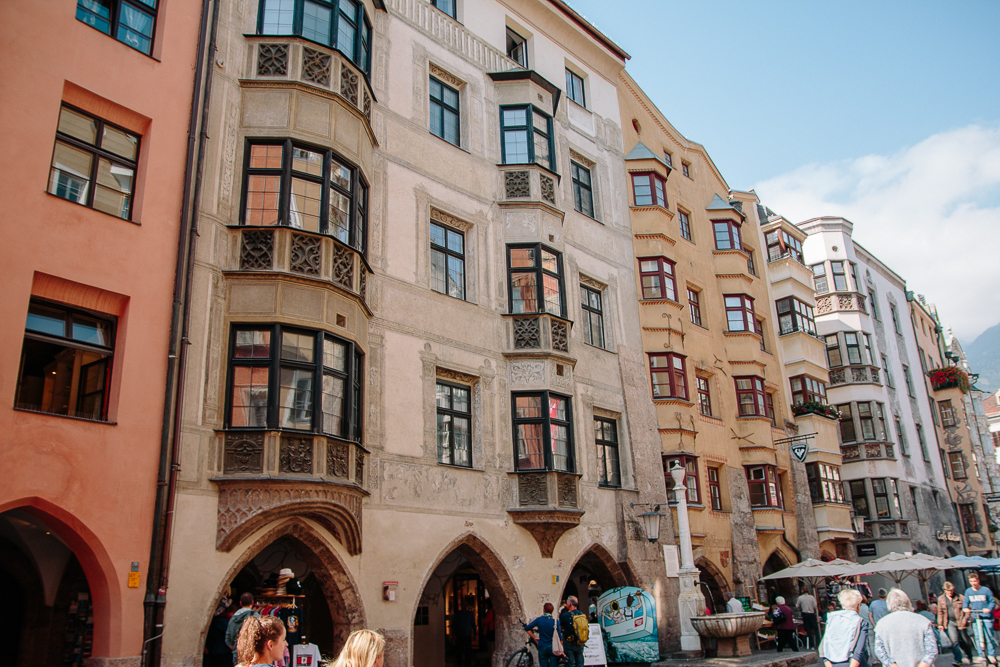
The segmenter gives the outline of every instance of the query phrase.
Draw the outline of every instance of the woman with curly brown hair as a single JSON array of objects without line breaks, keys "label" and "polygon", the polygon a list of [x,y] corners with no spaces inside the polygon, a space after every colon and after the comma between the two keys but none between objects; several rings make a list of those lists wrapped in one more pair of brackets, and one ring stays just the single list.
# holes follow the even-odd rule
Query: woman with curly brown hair
[{"label": "woman with curly brown hair", "polygon": [[268,616],[261,618],[250,616],[244,622],[237,641],[237,649],[238,665],[242,667],[267,666],[278,660],[283,659],[286,646],[284,625],[279,618]]}]

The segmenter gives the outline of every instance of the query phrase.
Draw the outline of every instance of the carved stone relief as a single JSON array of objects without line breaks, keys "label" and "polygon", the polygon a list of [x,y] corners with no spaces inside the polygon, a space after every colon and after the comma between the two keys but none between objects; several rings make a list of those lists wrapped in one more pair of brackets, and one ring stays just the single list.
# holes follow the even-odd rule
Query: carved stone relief
[{"label": "carved stone relief", "polygon": [[240,270],[271,270],[273,263],[273,251],[274,241],[272,232],[263,230],[243,230],[242,235],[242,243],[240,253]]},{"label": "carved stone relief", "polygon": [[320,275],[321,269],[321,238],[300,234],[292,234],[290,267],[293,272],[316,276]]},{"label": "carved stone relief", "polygon": [[350,290],[353,290],[354,266],[354,257],[353,252],[338,244],[334,244],[333,261],[333,271],[332,275],[333,281],[341,285]]},{"label": "carved stone relief", "polygon": [[545,473],[527,473],[518,475],[518,498],[520,506],[544,506],[548,505],[547,481]]},{"label": "carved stone relief", "polygon": [[349,470],[349,446],[345,443],[328,439],[327,444],[327,475],[347,479]]},{"label": "carved stone relief", "polygon": [[429,63],[429,71],[431,76],[433,76],[443,82],[455,87],[459,87],[465,84],[465,82],[433,63]]},{"label": "carved stone relief", "polygon": [[313,443],[311,438],[283,437],[281,439],[279,460],[281,473],[313,473]]},{"label": "carved stone relief", "polygon": [[578,504],[577,493],[577,482],[576,478],[570,475],[558,475],[558,488],[559,506],[576,508]]},{"label": "carved stone relief", "polygon": [[506,198],[525,198],[530,196],[530,192],[529,171],[509,171],[504,173],[505,192]]},{"label": "carved stone relief", "polygon": [[353,104],[356,108],[358,105],[358,77],[349,66],[342,62],[341,71],[341,79],[340,94]]},{"label": "carved stone relief", "polygon": [[307,47],[303,47],[302,79],[325,87],[329,86],[331,75],[331,56]]},{"label": "carved stone relief", "polygon": [[517,361],[510,364],[511,385],[519,385],[538,384],[544,381],[544,363],[532,361]]},{"label": "carved stone relief", "polygon": [[540,340],[539,323],[539,318],[513,319],[514,345],[515,349],[535,349],[541,346]]},{"label": "carved stone relief", "polygon": [[568,352],[568,327],[566,323],[558,320],[552,320],[551,324],[552,348],[557,351]]},{"label": "carved stone relief", "polygon": [[556,203],[555,195],[554,180],[549,176],[541,173],[540,178],[540,187],[542,199],[553,205]]},{"label": "carved stone relief", "polygon": [[288,52],[289,48],[287,44],[260,44],[258,48],[257,73],[260,76],[287,76],[288,68]]},{"label": "carved stone relief", "polygon": [[225,437],[223,470],[225,474],[250,474],[255,473],[259,474],[263,472],[264,433],[258,433],[241,434],[237,433],[227,433]]},{"label": "carved stone relief", "polygon": [[359,450],[355,450],[355,483],[361,486],[365,485],[365,479],[364,475],[365,467],[365,455]]}]

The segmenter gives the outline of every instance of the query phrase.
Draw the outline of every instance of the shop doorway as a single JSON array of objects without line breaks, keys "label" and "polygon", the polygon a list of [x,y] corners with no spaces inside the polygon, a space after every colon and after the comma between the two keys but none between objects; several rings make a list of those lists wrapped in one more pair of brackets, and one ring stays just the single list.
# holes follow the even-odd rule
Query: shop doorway
[{"label": "shop doorway", "polygon": [[579,600],[580,610],[593,615],[592,620],[596,621],[596,602],[602,593],[617,587],[629,585],[629,581],[621,567],[603,546],[596,544],[588,548],[580,557],[572,568],[564,586],[560,602],[572,595]]},{"label": "shop doorway", "polygon": [[525,618],[511,580],[499,559],[492,550],[475,537],[470,535],[460,540],[443,555],[425,582],[415,610],[412,637],[412,663],[414,667],[488,667],[502,663],[523,639],[523,633],[516,636],[516,618]]},{"label": "shop doorway", "polygon": [[[254,596],[254,608],[258,613],[280,617],[285,622],[289,645],[312,644],[317,647],[324,661],[335,659],[350,632],[365,625],[364,609],[352,579],[325,539],[310,526],[299,519],[292,519],[269,532],[246,550],[217,594],[205,633],[206,665],[225,665],[224,635],[228,620],[239,607],[242,594],[248,592]],[[230,655],[227,667],[233,663]]]},{"label": "shop doorway", "polygon": [[93,652],[95,614],[88,580],[74,553],[47,524],[33,515],[20,510],[13,510],[0,514],[0,590],[4,591],[4,604],[0,606],[0,641],[5,648],[5,662],[14,666],[63,667],[80,667]]}]

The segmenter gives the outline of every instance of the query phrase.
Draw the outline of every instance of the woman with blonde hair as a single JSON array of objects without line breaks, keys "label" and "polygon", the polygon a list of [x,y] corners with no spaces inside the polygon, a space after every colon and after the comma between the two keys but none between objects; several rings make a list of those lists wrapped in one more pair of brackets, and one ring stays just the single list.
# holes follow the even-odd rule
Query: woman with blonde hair
[{"label": "woman with blonde hair", "polygon": [[237,642],[237,650],[238,664],[242,667],[268,666],[277,660],[283,659],[286,646],[284,623],[278,618],[269,616],[262,617],[248,616],[241,628]]},{"label": "woman with blonde hair", "polygon": [[380,633],[366,629],[353,631],[349,636],[347,642],[332,667],[383,667],[384,657],[385,639]]}]

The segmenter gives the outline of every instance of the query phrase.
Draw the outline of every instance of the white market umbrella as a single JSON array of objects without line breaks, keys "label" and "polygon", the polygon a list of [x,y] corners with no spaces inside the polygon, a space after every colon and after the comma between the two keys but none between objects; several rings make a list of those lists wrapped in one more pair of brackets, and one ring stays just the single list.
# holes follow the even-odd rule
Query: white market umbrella
[{"label": "white market umbrella", "polygon": [[855,565],[848,574],[866,575],[871,574],[879,574],[889,577],[899,586],[900,582],[907,576],[916,576],[921,582],[925,598],[929,597],[927,581],[939,571],[958,568],[962,566],[945,558],[920,553],[908,554],[893,552],[882,557],[873,560],[867,563]]},{"label": "white market umbrella", "polygon": [[772,574],[762,577],[761,580],[769,580],[793,578],[803,579],[807,585],[813,589],[813,595],[819,600],[817,589],[826,578],[845,575],[857,564],[843,559],[836,559],[827,562],[814,559],[808,559]]}]

